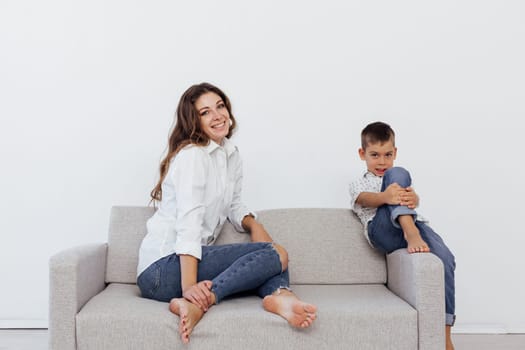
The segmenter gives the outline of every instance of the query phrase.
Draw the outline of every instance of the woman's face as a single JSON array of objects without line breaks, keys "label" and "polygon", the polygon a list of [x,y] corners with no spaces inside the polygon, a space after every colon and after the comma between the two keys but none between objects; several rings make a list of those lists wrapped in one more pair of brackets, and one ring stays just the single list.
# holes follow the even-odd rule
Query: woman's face
[{"label": "woman's face", "polygon": [[219,95],[213,92],[207,92],[199,97],[195,102],[195,107],[200,117],[200,124],[203,131],[209,138],[218,144],[221,145],[224,138],[228,135],[230,126],[230,115],[224,102]]}]

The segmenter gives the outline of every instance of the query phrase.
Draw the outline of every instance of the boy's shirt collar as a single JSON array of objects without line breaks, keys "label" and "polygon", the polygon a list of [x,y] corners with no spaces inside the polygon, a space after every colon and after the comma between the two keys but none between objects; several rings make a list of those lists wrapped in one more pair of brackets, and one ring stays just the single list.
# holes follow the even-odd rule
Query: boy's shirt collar
[{"label": "boy's shirt collar", "polygon": [[365,170],[363,174],[364,179],[365,178],[370,177],[380,177],[382,176],[378,176],[376,175],[372,172],[368,170]]}]

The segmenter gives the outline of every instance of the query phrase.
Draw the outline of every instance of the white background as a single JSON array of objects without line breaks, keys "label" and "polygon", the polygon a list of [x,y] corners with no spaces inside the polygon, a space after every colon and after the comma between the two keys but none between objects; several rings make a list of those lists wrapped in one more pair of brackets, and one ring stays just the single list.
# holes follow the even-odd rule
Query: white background
[{"label": "white background", "polygon": [[520,1],[334,1],[119,1],[97,0],[79,2],[67,0],[38,1],[2,0],[0,4],[0,194],[0,327],[47,327],[48,257],[67,247],[106,240],[111,205],[147,205],[180,94],[191,84],[208,81],[221,87],[230,97],[239,126],[235,139],[244,159],[244,201],[254,209],[293,207],[349,207],[347,189],[349,181],[363,170],[364,164],[358,159],[359,133],[368,122],[382,120],[391,124],[397,133],[398,164],[411,170],[421,201],[420,209],[456,255],[457,332],[525,332],[525,282],[522,257],[525,240],[522,226],[524,189],[523,118],[525,114],[525,5]]}]

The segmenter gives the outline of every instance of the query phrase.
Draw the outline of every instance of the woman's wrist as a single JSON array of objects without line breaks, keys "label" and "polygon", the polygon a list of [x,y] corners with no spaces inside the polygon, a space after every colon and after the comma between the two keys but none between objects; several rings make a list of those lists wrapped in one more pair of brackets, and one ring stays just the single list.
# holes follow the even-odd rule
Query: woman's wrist
[{"label": "woman's wrist", "polygon": [[251,213],[249,213],[243,217],[241,224],[244,229],[250,233],[254,225],[258,224],[257,223],[256,219],[255,221],[255,216]]},{"label": "woman's wrist", "polygon": [[180,254],[179,256],[181,267],[181,287],[183,292],[190,288],[197,283],[198,260],[194,257],[190,255],[184,254]]}]

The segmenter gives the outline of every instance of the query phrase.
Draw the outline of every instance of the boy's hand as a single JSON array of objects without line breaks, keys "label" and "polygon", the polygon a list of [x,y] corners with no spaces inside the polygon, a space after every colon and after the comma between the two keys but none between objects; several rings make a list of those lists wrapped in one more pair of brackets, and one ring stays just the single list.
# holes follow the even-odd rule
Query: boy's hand
[{"label": "boy's hand", "polygon": [[396,183],[393,183],[387,187],[384,191],[383,194],[385,197],[385,204],[394,205],[398,205],[402,204],[402,197],[406,190]]},{"label": "boy's hand", "polygon": [[387,187],[383,193],[385,197],[385,203],[392,205],[402,205],[406,206],[411,209],[415,209],[419,203],[419,198],[415,192],[412,187],[404,188],[397,184],[398,183],[393,183]]},{"label": "boy's hand", "polygon": [[400,204],[406,206],[411,209],[415,209],[418,206],[419,202],[419,198],[415,192],[412,187],[408,187],[401,193],[400,197],[401,201]]}]

